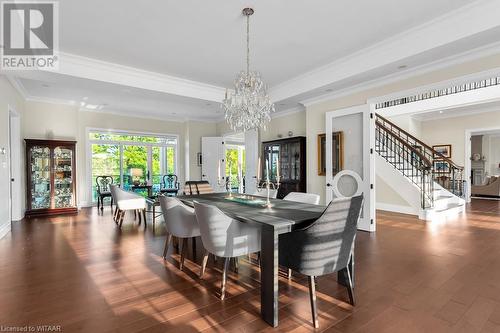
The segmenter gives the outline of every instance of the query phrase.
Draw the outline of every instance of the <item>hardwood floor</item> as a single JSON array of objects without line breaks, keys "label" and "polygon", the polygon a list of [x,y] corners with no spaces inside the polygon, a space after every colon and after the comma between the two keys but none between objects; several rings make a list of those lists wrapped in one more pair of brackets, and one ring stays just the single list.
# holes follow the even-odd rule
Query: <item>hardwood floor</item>
[{"label": "hardwood floor", "polygon": [[[111,217],[109,207],[105,207],[103,217],[94,209],[85,209],[77,216],[25,220],[14,224],[12,233],[0,241],[0,326],[61,325],[62,332],[250,332],[274,330],[259,318],[259,274],[256,266],[242,260],[237,275],[233,272],[229,275],[226,300],[221,302],[218,298],[221,270],[210,263],[203,280],[198,279],[202,243],[196,242],[197,262],[193,263],[193,250],[189,254],[184,272],[178,270],[179,255],[174,253],[166,263],[162,260],[164,230],[161,224],[154,231],[150,224],[146,231],[134,222],[132,215],[127,215],[122,231],[118,230]],[[356,307],[350,307],[346,290],[335,283],[335,274],[317,280],[320,332],[500,332],[500,201],[473,200],[466,215],[453,220],[435,223],[425,223],[406,215],[378,212],[378,231],[373,234],[359,232],[356,244]],[[279,331],[296,332],[312,331],[307,280],[295,274],[290,283],[284,273],[280,279],[280,320]]]}]

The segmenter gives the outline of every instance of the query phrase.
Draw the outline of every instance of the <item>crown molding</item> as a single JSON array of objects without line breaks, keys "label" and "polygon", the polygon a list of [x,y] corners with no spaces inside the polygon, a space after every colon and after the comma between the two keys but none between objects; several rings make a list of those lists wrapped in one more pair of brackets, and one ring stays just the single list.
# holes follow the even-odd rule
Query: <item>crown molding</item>
[{"label": "crown molding", "polygon": [[27,91],[19,80],[14,76],[5,74],[5,76],[7,79],[15,89],[22,97],[22,98],[26,100],[29,95]]},{"label": "crown molding", "polygon": [[427,118],[424,113],[414,115],[410,115],[411,118],[421,122],[426,122],[444,119],[454,118],[467,117],[473,116],[486,113],[496,112],[500,112],[500,106],[489,106],[485,107],[468,110],[461,110],[439,114],[434,115],[431,117]]},{"label": "crown molding", "polygon": [[[400,81],[429,73],[492,55],[496,54],[500,54],[500,42],[491,44],[459,54],[437,60],[436,61],[401,71],[379,78],[348,87],[335,91],[300,101],[301,104],[307,107],[313,105],[378,87],[388,85]],[[368,99],[366,103],[376,103],[393,99],[427,89],[443,87],[453,83],[464,82],[469,79],[475,79],[495,73],[496,74],[500,73],[500,67],[485,71],[461,76],[456,78],[418,87]]]},{"label": "crown molding", "polygon": [[494,1],[480,0],[413,28],[402,32],[394,36],[328,64],[320,67],[277,85],[270,89],[270,95],[274,101],[284,100],[328,85],[384,66],[398,63],[405,59],[479,33],[500,26],[497,13],[500,12],[500,1]]},{"label": "crown molding", "polygon": [[271,119],[274,119],[288,116],[294,114],[302,112],[305,112],[305,108],[301,105],[298,105],[298,106],[287,109],[283,111],[277,112],[271,114]]},{"label": "crown molding", "polygon": [[216,102],[220,102],[223,98],[225,92],[224,88],[204,83],[144,70],[136,68],[67,53],[61,52],[59,58],[60,67],[56,73],[77,77],[127,86],[181,96],[199,99]]}]

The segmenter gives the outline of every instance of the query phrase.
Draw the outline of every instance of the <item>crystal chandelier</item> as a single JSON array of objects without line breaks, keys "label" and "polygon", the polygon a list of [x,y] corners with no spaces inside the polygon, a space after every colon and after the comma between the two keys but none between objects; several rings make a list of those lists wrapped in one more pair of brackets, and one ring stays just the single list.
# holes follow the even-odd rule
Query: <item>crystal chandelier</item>
[{"label": "crystal chandelier", "polygon": [[222,102],[222,107],[225,112],[225,118],[232,129],[236,131],[266,128],[266,124],[271,120],[270,113],[275,111],[275,106],[270,100],[267,90],[267,86],[262,80],[259,72],[255,71],[250,71],[249,23],[250,16],[255,12],[252,8],[244,8],[243,13],[246,17],[247,46],[246,53],[247,66],[246,71],[241,71],[234,81],[234,92],[226,90],[225,98]]}]

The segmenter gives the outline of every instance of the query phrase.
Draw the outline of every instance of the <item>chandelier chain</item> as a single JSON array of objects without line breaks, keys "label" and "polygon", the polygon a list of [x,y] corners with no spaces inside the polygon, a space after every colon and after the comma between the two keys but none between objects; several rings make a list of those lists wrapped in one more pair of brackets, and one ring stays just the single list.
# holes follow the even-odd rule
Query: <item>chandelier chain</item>
[{"label": "chandelier chain", "polygon": [[247,35],[246,42],[247,48],[246,52],[247,58],[247,74],[249,73],[250,69],[250,34],[249,29],[250,29],[249,25],[250,15],[246,15],[247,22],[246,23],[246,29]]}]

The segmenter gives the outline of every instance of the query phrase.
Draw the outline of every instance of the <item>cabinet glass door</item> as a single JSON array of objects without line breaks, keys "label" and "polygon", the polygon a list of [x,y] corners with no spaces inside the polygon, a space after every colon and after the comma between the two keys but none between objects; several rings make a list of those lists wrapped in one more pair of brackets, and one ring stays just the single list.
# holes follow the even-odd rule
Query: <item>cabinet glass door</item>
[{"label": "cabinet glass door", "polygon": [[51,187],[50,174],[50,149],[47,147],[35,146],[30,149],[31,162],[30,160],[31,172],[31,209],[43,209],[50,208]]},{"label": "cabinet glass door", "polygon": [[57,208],[74,207],[73,192],[73,178],[72,171],[73,151],[65,147],[56,147],[54,150],[54,207]]}]

